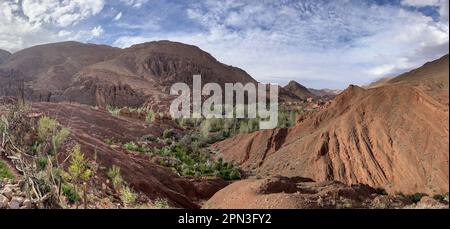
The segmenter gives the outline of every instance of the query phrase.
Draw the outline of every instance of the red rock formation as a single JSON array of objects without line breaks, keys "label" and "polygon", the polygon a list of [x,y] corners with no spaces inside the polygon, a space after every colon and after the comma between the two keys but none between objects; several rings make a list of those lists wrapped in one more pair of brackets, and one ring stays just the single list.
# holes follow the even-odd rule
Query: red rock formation
[{"label": "red rock formation", "polygon": [[[317,181],[336,180],[348,184],[363,183],[375,187],[382,187],[392,193],[399,191],[406,193],[424,192],[441,194],[448,191],[449,169],[449,160],[448,81],[448,55],[439,60],[426,65],[426,69],[442,69],[438,76],[432,72],[419,69],[413,72],[422,72],[422,77],[415,75],[410,78],[406,75],[396,83],[368,90],[355,86],[350,86],[325,108],[288,130],[267,130],[245,135],[240,135],[213,145],[226,159],[238,162],[247,170],[262,175],[280,174],[290,176],[299,176],[310,177]],[[434,88],[429,92],[423,88]]]}]

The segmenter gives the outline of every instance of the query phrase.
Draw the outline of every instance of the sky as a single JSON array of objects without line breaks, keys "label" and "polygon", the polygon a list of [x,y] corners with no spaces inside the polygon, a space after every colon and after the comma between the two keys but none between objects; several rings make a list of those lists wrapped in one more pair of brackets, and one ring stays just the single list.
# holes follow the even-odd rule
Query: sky
[{"label": "sky", "polygon": [[344,89],[350,84],[364,85],[383,77],[391,77],[420,66],[426,62],[436,59],[449,52],[449,0],[277,0],[114,0],[0,0],[0,48],[12,52],[39,44],[71,40],[89,43],[105,44],[125,48],[134,44],[157,40],[171,40],[195,45],[210,53],[221,62],[242,68],[258,81],[284,84],[293,79],[308,87]]}]

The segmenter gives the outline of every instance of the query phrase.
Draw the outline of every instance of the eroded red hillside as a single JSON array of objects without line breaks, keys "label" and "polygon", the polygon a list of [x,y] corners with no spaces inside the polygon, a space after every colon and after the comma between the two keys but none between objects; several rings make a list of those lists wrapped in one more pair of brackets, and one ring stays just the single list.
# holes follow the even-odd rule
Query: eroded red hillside
[{"label": "eroded red hillside", "polygon": [[[226,159],[238,162],[249,172],[264,176],[278,174],[290,176],[310,177],[317,181],[335,180],[350,184],[363,183],[375,187],[382,187],[392,193],[399,191],[406,193],[424,192],[441,194],[448,192],[449,169],[448,165],[449,161],[448,80],[448,56],[426,65],[427,69],[442,69],[438,77],[432,72],[421,69],[412,72],[422,72],[423,77],[417,80],[418,76],[414,74],[414,84],[400,83],[392,84],[367,90],[356,86],[351,86],[338,96],[328,107],[305,119],[292,128],[260,131],[250,134],[240,135],[213,145]],[[410,82],[409,78],[403,74],[401,82]],[[433,88],[432,92],[423,88]]]}]

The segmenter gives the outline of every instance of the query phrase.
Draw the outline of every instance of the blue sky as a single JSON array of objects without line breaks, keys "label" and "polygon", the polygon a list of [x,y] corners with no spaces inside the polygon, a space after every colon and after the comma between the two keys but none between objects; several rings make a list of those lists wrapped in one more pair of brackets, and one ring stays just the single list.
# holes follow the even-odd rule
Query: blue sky
[{"label": "blue sky", "polygon": [[419,66],[425,62],[439,57],[448,53],[449,31],[448,0],[379,0],[375,1],[353,0],[306,0],[302,1],[286,0],[220,0],[118,0],[114,1],[98,0],[0,0],[0,48],[13,52],[33,45],[68,40],[106,44],[124,48],[137,43],[155,40],[172,40],[196,45],[215,56],[221,62],[242,68],[259,81],[284,84],[293,79],[309,87],[322,88],[344,88],[349,84],[363,85],[382,77],[391,76]]}]

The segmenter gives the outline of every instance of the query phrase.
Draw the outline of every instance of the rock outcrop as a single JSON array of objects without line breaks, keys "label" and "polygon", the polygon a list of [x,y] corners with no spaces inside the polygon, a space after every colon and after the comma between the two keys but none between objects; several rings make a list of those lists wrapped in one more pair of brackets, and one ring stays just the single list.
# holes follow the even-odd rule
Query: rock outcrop
[{"label": "rock outcrop", "polygon": [[5,178],[4,180],[0,181],[0,209],[27,209],[38,208],[38,204],[33,202],[29,199],[27,197],[26,193],[22,191],[22,187],[25,182],[21,180],[14,182]]},{"label": "rock outcrop", "polygon": [[275,176],[262,179],[252,179],[235,182],[216,193],[213,197],[204,204],[202,208],[237,209],[315,209],[346,208],[369,208],[374,209],[397,208],[402,208],[414,204],[405,197],[387,195],[380,190],[375,189],[368,186],[359,184],[348,186],[340,182],[335,181],[315,182],[311,179],[299,177],[287,177]]}]

